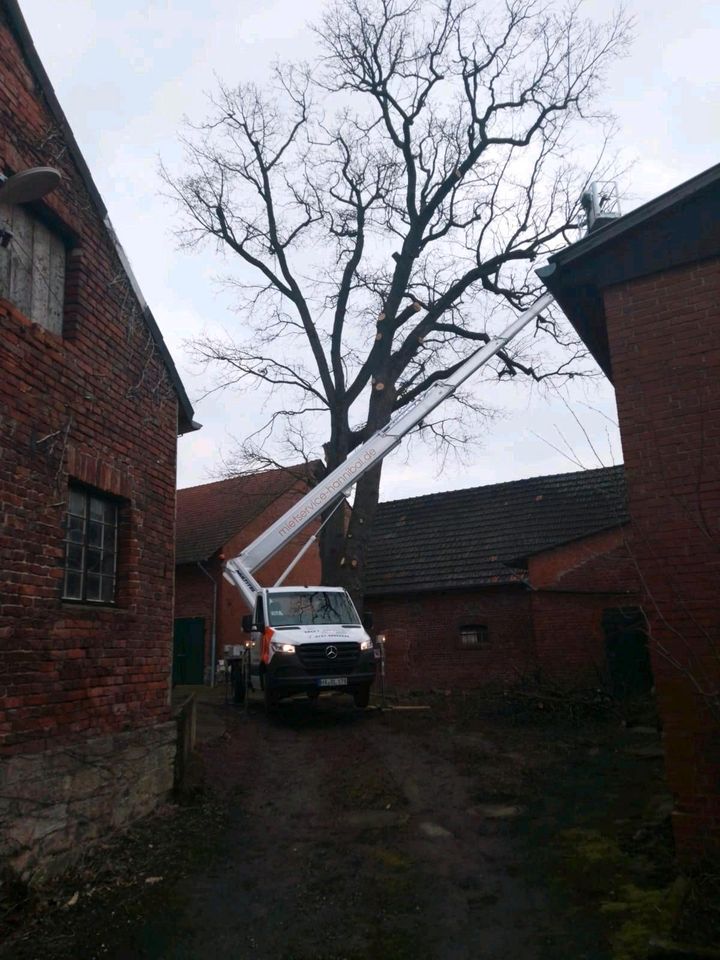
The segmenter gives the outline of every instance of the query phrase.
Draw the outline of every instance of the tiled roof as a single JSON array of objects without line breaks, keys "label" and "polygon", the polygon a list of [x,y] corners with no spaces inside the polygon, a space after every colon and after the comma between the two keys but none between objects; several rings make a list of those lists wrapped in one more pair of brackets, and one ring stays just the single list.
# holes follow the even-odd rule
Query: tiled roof
[{"label": "tiled roof", "polygon": [[533,478],[382,503],[374,526],[367,563],[366,594],[420,591],[515,582],[524,578],[523,559],[535,553],[619,525],[628,521],[623,466]]},{"label": "tiled roof", "polygon": [[319,460],[308,464],[250,474],[178,490],[177,503],[176,564],[189,563],[208,559],[299,480],[323,467]]}]

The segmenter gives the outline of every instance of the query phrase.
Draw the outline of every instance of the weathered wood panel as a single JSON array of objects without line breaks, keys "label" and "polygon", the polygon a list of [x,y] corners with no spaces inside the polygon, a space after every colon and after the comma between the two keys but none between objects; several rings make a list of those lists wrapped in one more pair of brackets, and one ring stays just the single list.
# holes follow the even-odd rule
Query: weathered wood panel
[{"label": "weathered wood panel", "polygon": [[10,294],[9,298],[18,309],[27,316],[31,317],[32,295],[33,226],[32,221],[25,211],[18,207],[13,207],[12,227],[13,237],[9,248],[11,252]]},{"label": "weathered wood panel", "polygon": [[30,270],[31,295],[30,318],[41,325],[47,328],[49,295],[50,239],[50,232],[40,223],[33,220],[33,255]]},{"label": "weathered wood panel", "polygon": [[30,319],[57,334],[62,334],[63,323],[66,252],[63,241],[44,224],[20,206],[3,206],[0,210],[0,223],[6,224],[14,236],[7,248],[0,250],[0,296],[9,300]]},{"label": "weathered wood panel", "polygon": [[57,334],[61,335],[63,331],[64,297],[66,265],[66,252],[64,244],[57,236],[50,234],[50,250],[47,328]]},{"label": "weathered wood panel", "polygon": [[[10,267],[11,253],[9,248],[0,247],[0,298],[9,299],[10,295]],[[4,204],[0,204],[0,227],[12,231],[12,208]]]}]

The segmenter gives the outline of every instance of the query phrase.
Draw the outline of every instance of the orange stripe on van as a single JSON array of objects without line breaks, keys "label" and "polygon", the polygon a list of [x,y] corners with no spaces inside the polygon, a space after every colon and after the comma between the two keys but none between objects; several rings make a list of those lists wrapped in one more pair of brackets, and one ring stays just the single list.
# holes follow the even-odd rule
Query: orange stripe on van
[{"label": "orange stripe on van", "polygon": [[261,659],[266,665],[269,661],[270,657],[270,642],[275,632],[271,627],[266,627],[262,637]]}]

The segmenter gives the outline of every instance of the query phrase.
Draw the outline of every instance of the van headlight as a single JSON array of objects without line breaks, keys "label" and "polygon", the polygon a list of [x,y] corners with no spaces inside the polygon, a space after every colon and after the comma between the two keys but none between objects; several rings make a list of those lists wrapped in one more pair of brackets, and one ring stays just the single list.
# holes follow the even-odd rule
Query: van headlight
[{"label": "van headlight", "polygon": [[271,650],[273,653],[286,654],[293,654],[296,652],[296,648],[294,644],[272,641],[270,645]]},{"label": "van headlight", "polygon": [[360,651],[367,651],[373,649],[373,642],[369,639],[365,639],[360,642]]}]

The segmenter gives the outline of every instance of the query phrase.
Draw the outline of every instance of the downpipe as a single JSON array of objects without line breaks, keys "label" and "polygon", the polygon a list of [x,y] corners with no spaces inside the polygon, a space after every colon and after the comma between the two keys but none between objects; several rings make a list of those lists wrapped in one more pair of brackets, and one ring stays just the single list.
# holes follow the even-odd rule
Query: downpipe
[{"label": "downpipe", "polygon": [[197,565],[213,584],[213,601],[211,631],[211,658],[210,687],[214,689],[215,683],[216,661],[216,630],[217,608],[217,583],[215,579],[203,565],[199,560]]}]

